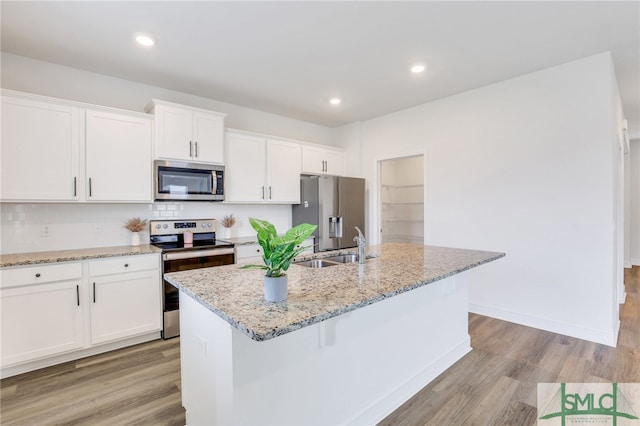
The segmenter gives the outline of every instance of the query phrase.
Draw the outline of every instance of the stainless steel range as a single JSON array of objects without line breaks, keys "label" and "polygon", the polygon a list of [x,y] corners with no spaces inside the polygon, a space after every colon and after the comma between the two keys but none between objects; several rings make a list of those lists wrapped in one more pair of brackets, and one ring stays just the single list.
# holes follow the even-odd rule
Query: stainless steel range
[{"label": "stainless steel range", "polygon": [[[201,219],[197,220],[164,221],[150,221],[150,236],[151,244],[163,250],[163,273],[173,272],[225,265],[235,263],[234,246],[228,242],[216,239],[216,229],[217,225],[215,219]],[[163,327],[162,338],[168,339],[179,335],[179,293],[177,289],[163,279]]]}]

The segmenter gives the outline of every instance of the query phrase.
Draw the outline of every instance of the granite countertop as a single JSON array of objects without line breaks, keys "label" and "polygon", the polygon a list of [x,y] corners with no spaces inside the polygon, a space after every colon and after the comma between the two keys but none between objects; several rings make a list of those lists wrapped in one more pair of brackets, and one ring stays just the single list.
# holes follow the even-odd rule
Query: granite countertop
[{"label": "granite countertop", "polygon": [[237,246],[242,245],[257,244],[257,237],[258,236],[254,235],[253,236],[235,237],[231,237],[227,238],[223,237],[217,239],[220,241],[225,241],[233,244]]},{"label": "granite countertop", "polygon": [[[218,238],[219,241],[225,241],[233,244],[237,246],[242,245],[258,244],[257,235],[252,235],[254,236],[233,237],[225,238],[226,237]],[[312,238],[316,238],[313,236],[309,237]]]},{"label": "granite countertop", "polygon": [[[231,265],[165,274],[165,279],[255,341],[263,341],[342,314],[431,283],[503,257],[505,253],[427,246],[402,243],[389,243],[368,248],[376,257],[368,259],[363,266],[356,263],[338,265],[316,269],[293,264],[288,271],[288,300],[272,304],[263,300],[263,270],[241,270],[237,265]],[[326,257],[337,253],[317,253],[310,257]]]},{"label": "granite countertop", "polygon": [[74,261],[122,256],[140,255],[157,253],[161,253],[160,249],[151,245],[143,245],[139,246],[123,246],[81,249],[50,251],[24,253],[0,255],[0,267],[8,267],[60,262]]}]

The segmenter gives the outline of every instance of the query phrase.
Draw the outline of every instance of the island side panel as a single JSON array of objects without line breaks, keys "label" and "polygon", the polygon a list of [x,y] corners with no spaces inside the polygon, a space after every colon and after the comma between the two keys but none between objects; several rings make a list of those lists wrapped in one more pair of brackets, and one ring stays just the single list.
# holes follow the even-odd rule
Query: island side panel
[{"label": "island side panel", "polygon": [[226,425],[233,424],[233,400],[232,334],[231,326],[184,292],[180,291],[180,339],[182,404],[186,411],[186,424],[191,425],[200,425],[211,424]]},{"label": "island side panel", "polygon": [[[201,315],[190,315],[198,321],[181,321],[181,336],[183,349],[183,404],[187,411],[187,424],[196,424],[372,424],[380,421],[470,350],[468,330],[468,291],[463,274],[451,277],[339,316],[263,342],[253,341],[192,299],[190,304],[181,305],[181,316],[185,310],[199,310]],[[185,352],[202,351],[201,340],[216,342],[212,354],[196,356]],[[187,386],[198,391],[188,391]]]}]

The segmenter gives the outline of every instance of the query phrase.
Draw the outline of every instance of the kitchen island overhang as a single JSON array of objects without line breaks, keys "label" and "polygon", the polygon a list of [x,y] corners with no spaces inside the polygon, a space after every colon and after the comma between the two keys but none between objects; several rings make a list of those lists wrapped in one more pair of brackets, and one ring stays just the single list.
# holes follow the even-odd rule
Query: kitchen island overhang
[{"label": "kitchen island overhang", "polygon": [[166,279],[180,289],[182,389],[188,424],[338,424],[375,423],[383,418],[471,350],[468,332],[468,290],[464,271],[505,256],[501,253],[394,243],[369,248],[380,255],[362,265],[348,264],[315,269],[294,265],[289,269],[289,296],[287,302],[269,303],[263,302],[261,271],[240,270],[236,265],[167,274]]}]

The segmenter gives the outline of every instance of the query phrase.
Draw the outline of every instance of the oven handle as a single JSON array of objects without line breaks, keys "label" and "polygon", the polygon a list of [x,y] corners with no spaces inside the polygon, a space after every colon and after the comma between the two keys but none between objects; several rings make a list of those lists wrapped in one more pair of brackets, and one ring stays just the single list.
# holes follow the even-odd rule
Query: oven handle
[{"label": "oven handle", "polygon": [[163,260],[169,261],[174,260],[194,258],[212,256],[234,254],[234,248],[219,248],[215,249],[210,249],[191,251],[163,253]]}]

